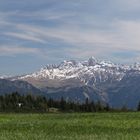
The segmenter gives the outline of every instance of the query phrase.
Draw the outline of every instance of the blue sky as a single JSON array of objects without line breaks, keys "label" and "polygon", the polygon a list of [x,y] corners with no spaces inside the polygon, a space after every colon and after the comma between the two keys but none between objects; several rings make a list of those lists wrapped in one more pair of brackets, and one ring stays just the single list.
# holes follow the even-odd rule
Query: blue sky
[{"label": "blue sky", "polygon": [[102,59],[110,60],[117,63],[132,63],[136,61],[140,61],[140,1],[138,0],[38,0],[0,0],[0,70],[0,75],[15,75],[29,73],[33,72],[37,70],[41,67],[51,63],[58,63],[64,60],[74,59],[79,60],[83,60],[87,59],[92,56]]}]

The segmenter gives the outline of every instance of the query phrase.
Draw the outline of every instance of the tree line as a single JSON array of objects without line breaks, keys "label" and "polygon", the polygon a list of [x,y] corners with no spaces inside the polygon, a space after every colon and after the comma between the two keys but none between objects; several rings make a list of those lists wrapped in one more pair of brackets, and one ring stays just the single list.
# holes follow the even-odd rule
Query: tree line
[{"label": "tree line", "polygon": [[59,100],[47,99],[46,97],[34,95],[32,94],[22,95],[17,92],[15,92],[11,94],[1,95],[0,96],[0,112],[48,112],[54,110],[60,111],[63,112],[92,112],[105,111],[109,111],[110,109],[109,105],[107,104],[105,105],[98,101],[97,103],[91,102],[90,103],[88,99],[86,99],[84,103],[69,102],[65,101],[63,97]]},{"label": "tree line", "polygon": [[[99,112],[118,111],[131,111],[124,107],[124,106],[120,109],[114,109],[109,106],[109,104],[103,103],[99,101],[95,102],[93,101],[89,101],[88,98],[83,103],[67,101],[62,97],[60,100],[47,99],[46,97],[30,94],[22,95],[17,92],[11,93],[13,94],[0,95],[0,112],[50,112],[54,111],[67,112]],[[137,110],[140,111],[140,104],[139,102]]]}]

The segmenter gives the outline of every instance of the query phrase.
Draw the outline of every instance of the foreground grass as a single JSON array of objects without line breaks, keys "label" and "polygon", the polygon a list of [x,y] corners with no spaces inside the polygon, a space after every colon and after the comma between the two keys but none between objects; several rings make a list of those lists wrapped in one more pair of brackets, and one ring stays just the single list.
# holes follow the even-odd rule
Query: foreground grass
[{"label": "foreground grass", "polygon": [[0,114],[0,140],[136,140],[140,139],[140,113],[74,113],[70,114]]}]

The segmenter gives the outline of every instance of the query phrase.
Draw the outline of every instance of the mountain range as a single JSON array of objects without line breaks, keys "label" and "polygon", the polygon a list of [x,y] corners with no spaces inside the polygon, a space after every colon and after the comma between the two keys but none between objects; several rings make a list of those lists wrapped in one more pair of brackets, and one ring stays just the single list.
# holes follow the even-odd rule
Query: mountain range
[{"label": "mountain range", "polygon": [[3,94],[12,92],[17,91],[23,94],[29,93],[45,95],[48,98],[52,98],[58,100],[62,97],[69,101],[84,102],[87,97],[91,102],[92,100],[96,101],[100,100],[101,101],[107,103],[112,107],[119,108],[123,106],[127,106],[129,108],[136,108],[138,103],[140,100],[140,63],[135,63],[131,65],[113,64],[115,63],[104,61],[98,60],[92,57],[88,59],[90,60],[79,62],[74,60],[64,61],[59,64],[55,65],[48,65],[38,71],[31,74],[13,77],[0,77],[0,93]]}]

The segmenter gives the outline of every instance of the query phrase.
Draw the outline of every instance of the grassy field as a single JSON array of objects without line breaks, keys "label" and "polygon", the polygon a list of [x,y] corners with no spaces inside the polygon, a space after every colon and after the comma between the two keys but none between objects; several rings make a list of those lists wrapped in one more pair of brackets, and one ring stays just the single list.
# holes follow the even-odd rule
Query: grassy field
[{"label": "grassy field", "polygon": [[74,113],[70,114],[0,114],[0,140],[139,140],[140,138],[140,113]]}]

